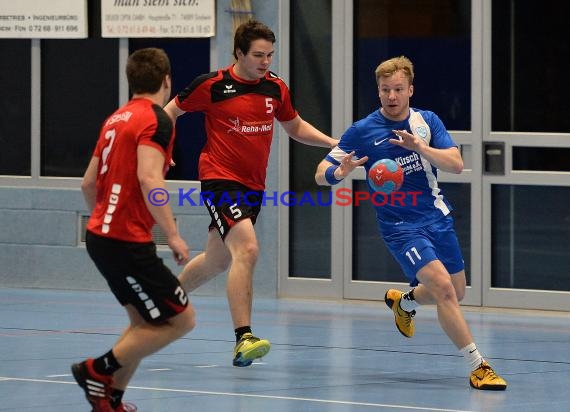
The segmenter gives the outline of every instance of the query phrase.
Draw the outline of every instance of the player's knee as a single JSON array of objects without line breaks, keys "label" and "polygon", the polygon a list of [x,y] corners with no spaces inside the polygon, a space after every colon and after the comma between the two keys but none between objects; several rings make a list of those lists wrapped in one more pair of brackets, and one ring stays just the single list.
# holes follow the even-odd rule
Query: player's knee
[{"label": "player's knee", "polygon": [[462,290],[455,289],[455,291],[458,302],[461,302],[463,299],[465,295],[465,291],[464,289]]},{"label": "player's knee", "polygon": [[257,260],[259,253],[259,248],[256,242],[250,242],[245,244],[241,245],[240,249],[233,258],[235,259],[239,259],[253,266]]},{"label": "player's knee", "polygon": [[210,265],[212,269],[213,272],[217,274],[225,271],[229,268],[231,261],[231,257],[227,257],[229,258],[221,258],[213,259],[210,261]]},{"label": "player's knee", "polygon": [[435,299],[437,303],[443,303],[451,301],[456,301],[457,297],[456,292],[451,281],[443,280],[435,282],[432,285],[430,292]]},{"label": "player's knee", "polygon": [[445,282],[441,287],[442,300],[447,302],[450,301],[457,301],[457,296],[456,291],[451,282],[450,280],[449,282]]}]

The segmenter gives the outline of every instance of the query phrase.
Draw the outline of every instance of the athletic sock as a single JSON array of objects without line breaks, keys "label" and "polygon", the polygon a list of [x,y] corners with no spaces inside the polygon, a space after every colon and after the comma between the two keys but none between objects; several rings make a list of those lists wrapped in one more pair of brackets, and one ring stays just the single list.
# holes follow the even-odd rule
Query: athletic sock
[{"label": "athletic sock", "polygon": [[477,349],[476,345],[474,343],[471,343],[460,350],[460,351],[470,365],[472,371],[476,370],[481,364],[484,360],[483,358]]},{"label": "athletic sock", "polygon": [[121,405],[123,396],[125,392],[121,390],[113,388],[113,389],[110,396],[111,400],[111,406],[115,409],[116,409]]},{"label": "athletic sock", "polygon": [[238,342],[245,333],[251,333],[252,331],[250,326],[244,326],[236,329],[235,328],[235,332],[236,342]]},{"label": "athletic sock", "polygon": [[414,289],[412,289],[406,293],[402,294],[402,298],[400,301],[400,308],[407,312],[411,312],[419,306],[420,306],[417,302],[414,297]]},{"label": "athletic sock", "polygon": [[93,365],[93,369],[94,369],[96,373],[103,375],[110,375],[114,374],[117,370],[121,368],[121,366],[118,362],[113,353],[111,349],[109,352],[98,358],[94,359]]}]

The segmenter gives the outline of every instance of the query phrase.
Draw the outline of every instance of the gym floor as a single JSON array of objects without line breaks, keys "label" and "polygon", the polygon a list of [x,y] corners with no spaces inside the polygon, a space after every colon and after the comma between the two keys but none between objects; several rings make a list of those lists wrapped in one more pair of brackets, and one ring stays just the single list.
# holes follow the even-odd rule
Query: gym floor
[{"label": "gym floor", "polygon": [[[283,299],[255,299],[254,304],[254,334],[272,341],[271,353],[247,369],[230,366],[235,338],[225,297],[190,296],[197,313],[197,327],[188,335],[142,362],[125,395],[125,401],[136,403],[139,412],[202,411],[226,412],[407,411],[523,411],[570,410],[570,398],[566,392],[570,384],[570,313],[488,309],[464,307],[464,312],[480,351],[510,386],[503,392],[476,391],[469,386],[467,364],[439,327],[434,307],[421,307],[415,318],[416,335],[406,340],[395,328],[391,311],[382,302],[318,301]],[[0,411],[18,411],[67,412],[90,411],[90,407],[71,376],[69,369],[71,363],[99,355],[109,350],[126,324],[126,315],[109,292],[98,292],[0,288]]]}]

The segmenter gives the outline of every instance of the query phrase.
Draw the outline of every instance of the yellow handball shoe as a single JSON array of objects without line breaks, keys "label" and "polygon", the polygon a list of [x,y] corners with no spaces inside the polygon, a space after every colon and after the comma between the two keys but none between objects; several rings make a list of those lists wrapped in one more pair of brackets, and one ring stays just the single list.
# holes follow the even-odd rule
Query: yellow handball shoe
[{"label": "yellow handball shoe", "polygon": [[401,309],[400,302],[404,293],[398,290],[390,289],[385,293],[385,302],[388,307],[392,309],[395,317],[395,323],[397,328],[403,336],[410,338],[414,335],[415,328],[414,326],[413,317],[417,313],[414,311],[408,312]]},{"label": "yellow handball shoe", "polygon": [[245,333],[237,343],[234,350],[233,366],[242,367],[250,366],[254,360],[265,356],[269,351],[271,346],[269,341],[265,339],[261,339],[254,336],[250,333]]},{"label": "yellow handball shoe", "polygon": [[506,381],[495,373],[491,366],[484,360],[479,367],[471,373],[470,378],[470,386],[476,389],[483,390],[494,390],[498,391],[506,389],[507,385]]}]

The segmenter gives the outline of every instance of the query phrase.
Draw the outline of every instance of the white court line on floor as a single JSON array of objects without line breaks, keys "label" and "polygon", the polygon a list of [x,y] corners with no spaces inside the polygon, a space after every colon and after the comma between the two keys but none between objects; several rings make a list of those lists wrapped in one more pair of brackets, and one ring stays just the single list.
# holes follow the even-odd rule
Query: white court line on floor
[{"label": "white court line on floor", "polygon": [[[402,405],[361,402],[343,401],[323,399],[286,396],[262,395],[259,394],[226,392],[205,391],[182,389],[163,388],[136,386],[129,386],[128,389],[135,390],[155,391],[160,392],[184,393],[203,395],[239,397],[283,400],[302,401],[307,402],[331,404],[360,406],[381,407],[385,408],[445,412],[473,412],[473,411],[449,409],[436,408]],[[7,381],[32,382],[35,383],[48,383],[76,385],[76,382],[69,382],[54,380],[25,378],[3,377],[0,376],[0,382]]]}]

